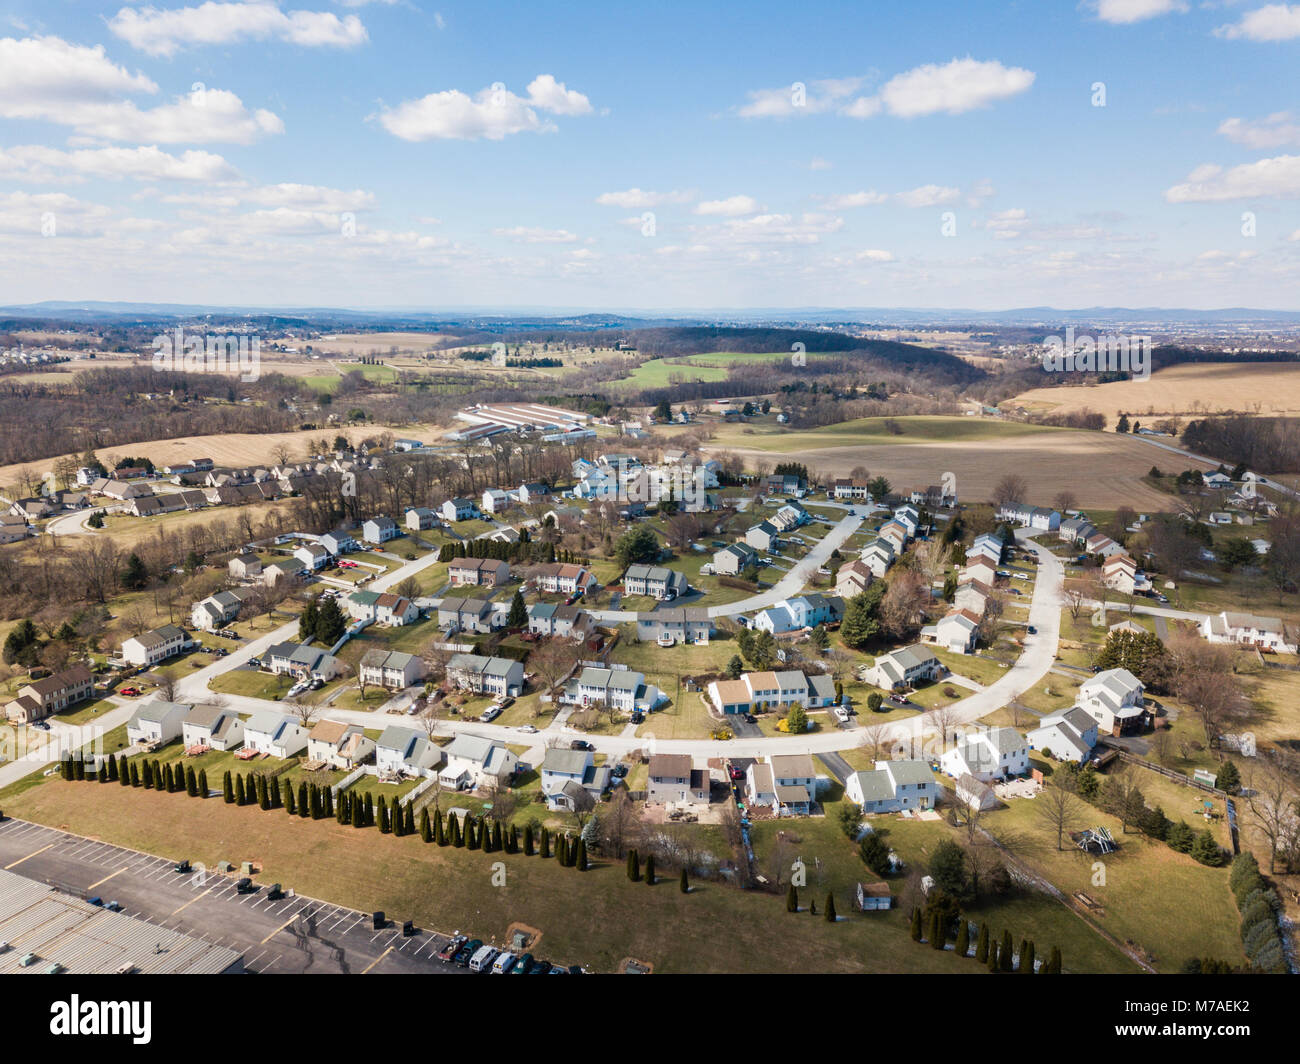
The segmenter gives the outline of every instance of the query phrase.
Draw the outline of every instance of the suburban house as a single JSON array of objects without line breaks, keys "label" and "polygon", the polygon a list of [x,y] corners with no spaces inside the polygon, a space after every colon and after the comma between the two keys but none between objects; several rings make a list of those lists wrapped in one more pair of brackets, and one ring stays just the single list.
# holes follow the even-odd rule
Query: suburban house
[{"label": "suburban house", "polygon": [[985,811],[995,808],[998,802],[995,792],[989,785],[971,774],[964,774],[957,779],[955,790],[955,795],[958,801],[969,808],[980,811]]},{"label": "suburban house", "polygon": [[302,563],[304,569],[315,572],[325,568],[332,560],[332,555],[321,543],[306,543],[294,550],[293,557]]},{"label": "suburban house", "polygon": [[1091,677],[1082,684],[1079,690],[1079,706],[1097,721],[1100,734],[1117,736],[1143,730],[1148,720],[1144,697],[1144,684],[1127,669],[1117,668],[1104,671]]},{"label": "suburban house", "polygon": [[122,643],[121,656],[127,664],[142,667],[150,667],[184,650],[190,643],[189,635],[178,627],[168,624],[129,638]]},{"label": "suburban house", "polygon": [[779,548],[780,543],[778,529],[770,522],[765,520],[751,527],[745,532],[744,542],[755,550],[769,552]]},{"label": "suburban house", "polygon": [[232,579],[249,579],[261,575],[263,568],[263,564],[260,558],[254,554],[241,554],[231,559],[228,563],[228,573]]},{"label": "suburban house", "polygon": [[940,764],[942,771],[956,779],[970,775],[982,781],[1023,775],[1029,771],[1028,743],[1013,727],[996,727],[959,736],[952,748],[941,755]]},{"label": "suburban house", "polygon": [[886,540],[878,538],[871,543],[864,547],[860,554],[860,560],[871,572],[877,578],[883,578],[892,564],[897,553],[892,545]]},{"label": "suburban house", "polygon": [[545,563],[534,568],[530,576],[533,586],[541,592],[571,595],[580,590],[585,592],[597,583],[595,576],[582,566],[569,563]]},{"label": "suburban house", "polygon": [[358,551],[360,549],[354,538],[347,532],[343,530],[336,530],[320,536],[318,542],[334,556],[340,556]]},{"label": "suburban house", "polygon": [[576,636],[585,636],[592,628],[592,620],[587,612],[576,606],[564,604],[542,603],[532,604],[528,609],[528,631],[533,634],[562,638]]},{"label": "suburban house", "polygon": [[973,579],[967,582],[960,584],[953,598],[953,604],[955,608],[981,618],[984,616],[992,590],[989,586]]},{"label": "suburban house", "polygon": [[445,500],[439,510],[444,521],[455,522],[472,519],[479,516],[479,510],[472,500],[458,497]]},{"label": "suburban house", "polygon": [[921,681],[933,681],[938,679],[947,671],[936,655],[917,643],[875,658],[874,666],[864,672],[868,681],[885,691],[892,691],[914,686]]},{"label": "suburban house", "polygon": [[712,560],[713,570],[716,574],[736,576],[744,570],[755,563],[757,555],[754,549],[744,542],[736,542],[715,552]]},{"label": "suburban house", "polygon": [[307,645],[286,642],[272,646],[263,656],[264,662],[269,664],[270,670],[277,675],[291,675],[299,679],[320,679],[328,681],[341,674],[346,667],[343,662],[323,649]]},{"label": "suburban house", "polygon": [[388,651],[377,647],[369,650],[364,654],[359,664],[359,680],[362,685],[371,685],[394,691],[400,691],[412,686],[425,677],[427,670],[424,662],[419,656],[397,651]]},{"label": "suburban house", "polygon": [[1097,530],[1090,521],[1083,517],[1074,517],[1062,521],[1058,530],[1058,538],[1062,541],[1073,544],[1086,542],[1090,537],[1097,534]]},{"label": "suburban house", "polygon": [[1097,743],[1099,725],[1096,719],[1078,707],[1073,707],[1042,716],[1038,726],[1027,733],[1027,740],[1030,748],[1048,754],[1059,761],[1071,761],[1081,764],[1087,760]]},{"label": "suburban house", "polygon": [[245,722],[244,735],[244,747],[262,754],[286,760],[306,749],[309,734],[308,729],[292,717],[270,710],[263,710],[255,713]]},{"label": "suburban house", "polygon": [[751,805],[771,808],[776,816],[809,815],[816,796],[816,779],[811,755],[807,754],[769,755],[766,761],[755,761],[749,767],[746,778],[746,795]]},{"label": "suburban house", "polygon": [[434,775],[445,759],[442,749],[425,735],[413,729],[397,725],[388,725],[375,743],[375,762],[380,775],[400,775],[427,778]]},{"label": "suburban house", "polygon": [[841,565],[836,574],[835,594],[843,598],[850,598],[865,591],[875,577],[870,566],[859,558]]},{"label": "suburban house", "polygon": [[338,770],[349,770],[364,762],[374,753],[375,741],[366,736],[361,725],[324,719],[315,724],[308,736],[307,756],[310,761],[319,762]]},{"label": "suburban house", "polygon": [[276,586],[281,579],[296,580],[307,571],[306,566],[296,558],[286,558],[277,560],[265,566],[262,572],[263,583],[269,587]]},{"label": "suburban house", "polygon": [[447,761],[439,773],[439,779],[443,786],[456,790],[476,789],[480,787],[506,785],[516,770],[517,758],[503,743],[483,737],[460,733],[443,750]]},{"label": "suburban house", "polygon": [[449,565],[447,573],[450,583],[453,587],[466,586],[481,586],[494,587],[502,585],[509,580],[510,568],[509,563],[501,559],[465,557],[453,560]]},{"label": "suburban house", "polygon": [[34,723],[93,696],[93,676],[88,667],[81,663],[41,679],[35,680],[18,688],[16,697],[5,706],[5,717],[13,723]]},{"label": "suburban house", "polygon": [[654,692],[654,702],[658,701],[659,693],[657,688],[646,687],[644,674],[630,669],[615,669],[586,666],[566,694],[567,699],[583,706],[602,705],[618,711],[632,712],[637,709],[639,703],[647,698],[649,690]]},{"label": "suburban house", "polygon": [[480,504],[480,512],[491,514],[501,513],[509,507],[510,501],[508,494],[504,491],[499,489],[489,489],[484,491]]},{"label": "suburban house", "polygon": [[869,488],[869,481],[859,478],[837,478],[834,483],[831,494],[837,500],[849,500],[870,502],[872,498]]},{"label": "suburban house", "polygon": [[1062,516],[1056,511],[1041,507],[1033,507],[1017,502],[1005,502],[997,510],[997,520],[1011,522],[1038,531],[1055,531],[1059,529]]},{"label": "suburban house", "polygon": [[655,754],[649,760],[646,804],[708,803],[710,796],[710,784],[707,770],[692,768],[692,757],[688,754]]},{"label": "suburban house", "polygon": [[1216,489],[1229,489],[1232,485],[1232,479],[1221,471],[1216,471],[1209,473],[1202,473],[1202,479],[1204,486]]},{"label": "suburban house", "polygon": [[203,748],[221,751],[233,750],[243,743],[243,720],[232,710],[224,707],[209,705],[195,705],[184,719],[182,726],[182,741],[187,750]]},{"label": "suburban house", "polygon": [[653,641],[665,646],[676,644],[707,645],[715,629],[706,606],[676,607],[662,604],[649,612],[639,612],[637,619],[637,638],[641,641]]},{"label": "suburban house", "polygon": [[489,694],[499,697],[516,696],[522,693],[524,682],[524,671],[522,663],[514,659],[473,654],[455,654],[447,665],[447,678],[458,687],[476,693]]},{"label": "suburban house", "polygon": [[427,507],[416,507],[408,509],[405,513],[405,526],[410,531],[421,531],[433,529],[439,525],[439,516],[434,510]]},{"label": "suburban house", "polygon": [[807,483],[800,477],[793,474],[773,474],[763,478],[763,490],[770,495],[775,495],[801,497],[807,493]]},{"label": "suburban house", "polygon": [[191,605],[191,625],[196,628],[209,631],[219,630],[237,617],[248,592],[241,590],[222,590]]},{"label": "suburban house", "polygon": [[525,505],[544,501],[551,496],[550,488],[545,483],[535,481],[522,484],[517,491],[518,498],[521,504]]},{"label": "suburban house", "polygon": [[347,613],[354,619],[372,621],[381,625],[395,627],[407,625],[419,619],[420,609],[408,599],[391,593],[362,590],[350,594],[345,604]]},{"label": "suburban house", "polygon": [[391,517],[379,516],[365,520],[362,526],[362,539],[373,544],[382,544],[402,535],[401,529]]},{"label": "suburban house", "polygon": [[624,594],[629,595],[644,595],[660,600],[671,600],[685,593],[688,589],[688,582],[685,575],[665,567],[635,564],[628,567],[623,578]]},{"label": "suburban house", "polygon": [[1129,555],[1121,553],[1112,555],[1106,558],[1102,567],[1102,583],[1108,588],[1126,595],[1143,594],[1151,590],[1151,581],[1137,566],[1135,562]]},{"label": "suburban house", "polygon": [[973,651],[978,637],[978,629],[981,618],[979,614],[975,614],[961,609],[956,609],[938,620],[935,624],[921,628],[921,638],[924,643],[940,646],[952,652],[960,654],[968,654]]},{"label": "suburban house", "polygon": [[753,628],[778,634],[798,631],[840,621],[843,615],[843,601],[838,597],[828,597],[815,592],[786,599],[755,614]]},{"label": "suburban house", "polygon": [[461,632],[484,633],[492,631],[494,623],[494,610],[491,602],[487,600],[454,596],[447,596],[441,599],[438,608],[438,625],[445,630]]},{"label": "suburban house", "polygon": [[185,718],[192,709],[191,705],[155,700],[139,704],[127,725],[127,738],[132,745],[146,743],[160,745],[169,743],[181,737]]},{"label": "suburban house", "polygon": [[1201,622],[1200,632],[1211,643],[1235,643],[1282,653],[1297,654],[1298,636],[1278,617],[1261,616],[1242,612],[1223,611],[1216,615],[1208,616]]},{"label": "suburban house", "polygon": [[895,760],[891,761],[876,761],[874,770],[853,772],[845,782],[845,796],[861,808],[863,813],[883,813],[914,809],[931,809],[937,805],[942,788],[928,763],[921,760]]},{"label": "suburban house", "polygon": [[597,767],[594,763],[594,753],[590,751],[548,748],[541,765],[541,789],[549,810],[575,812],[590,810],[610,784],[611,771],[608,766]]}]

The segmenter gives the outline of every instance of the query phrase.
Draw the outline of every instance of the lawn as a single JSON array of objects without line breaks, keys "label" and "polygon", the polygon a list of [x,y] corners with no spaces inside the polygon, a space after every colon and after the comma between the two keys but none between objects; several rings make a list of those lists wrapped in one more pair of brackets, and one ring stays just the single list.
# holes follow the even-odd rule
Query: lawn
[{"label": "lawn", "polygon": [[[1022,423],[987,419],[945,416],[911,416],[896,418],[865,418],[852,420],[809,431],[789,431],[775,425],[771,430],[754,426],[722,426],[714,437],[716,443],[784,453],[852,445],[873,446],[930,442],[978,442],[996,439],[1007,439],[1062,430]],[[903,430],[896,434],[889,431],[886,422],[892,422]]]},{"label": "lawn", "polygon": [[218,674],[209,681],[210,689],[217,692],[273,700],[278,700],[284,697],[294,681],[286,675],[276,675],[256,669],[239,668]]},{"label": "lawn", "polygon": [[[264,882],[278,881],[300,892],[366,911],[377,909],[441,932],[459,928],[502,943],[510,924],[521,921],[542,931],[536,953],[610,972],[622,958],[634,955],[663,972],[970,972],[975,966],[910,942],[906,913],[854,915],[849,904],[852,882],[834,882],[841,919],[834,926],[821,919],[785,914],[783,896],[738,890],[718,880],[695,880],[690,895],[679,893],[676,875],[663,877],[655,887],[627,881],[621,859],[596,860],[588,873],[558,867],[555,861],[427,845],[417,837],[399,837],[257,809],[139,789],[71,783],[50,778],[6,803],[6,812],[177,860],[183,856],[212,866],[221,860],[257,860]],[[488,888],[490,866],[500,860],[507,866],[505,887]],[[711,842],[717,834],[706,830],[700,837]]]}]

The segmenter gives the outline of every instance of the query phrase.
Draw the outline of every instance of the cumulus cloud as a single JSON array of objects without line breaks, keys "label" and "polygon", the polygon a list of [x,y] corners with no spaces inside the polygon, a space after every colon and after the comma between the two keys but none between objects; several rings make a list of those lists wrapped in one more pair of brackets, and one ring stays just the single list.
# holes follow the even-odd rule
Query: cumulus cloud
[{"label": "cumulus cloud", "polygon": [[736,217],[755,214],[760,210],[759,204],[753,197],[746,195],[736,195],[722,199],[703,201],[696,206],[695,213],[699,215],[711,216]]},{"label": "cumulus cloud", "polygon": [[197,6],[166,10],[149,6],[138,8],[123,7],[108,22],[110,31],[136,49],[151,55],[168,57],[185,47],[229,44],[244,40],[278,40],[305,47],[353,47],[364,43],[369,37],[358,16],[303,10],[285,12],[269,0],[248,0],[244,2],[218,2],[210,0]]},{"label": "cumulus cloud", "polygon": [[931,207],[951,203],[960,198],[960,188],[928,184],[908,191],[897,193],[895,198],[906,206],[916,208]]},{"label": "cumulus cloud", "polygon": [[882,203],[888,200],[888,195],[874,190],[864,191],[825,197],[822,201],[828,209],[836,210],[857,208]]},{"label": "cumulus cloud", "polygon": [[1251,121],[1238,118],[1230,118],[1219,124],[1218,133],[1239,144],[1258,150],[1268,150],[1290,145],[1300,145],[1300,126],[1289,112],[1282,111],[1272,114],[1263,119]]},{"label": "cumulus cloud", "polygon": [[216,183],[236,180],[239,174],[222,156],[202,151],[192,150],[174,156],[154,146],[127,148],[104,148],[67,151],[36,145],[24,145],[0,150],[0,176],[12,179],[43,181],[101,179],[163,180]]},{"label": "cumulus cloud", "polygon": [[1097,0],[1097,16],[1103,21],[1114,24],[1130,24],[1175,12],[1184,14],[1188,9],[1188,5],[1180,0]]},{"label": "cumulus cloud", "polygon": [[690,193],[676,190],[664,193],[644,190],[635,187],[623,191],[609,192],[599,195],[595,201],[598,205],[618,207],[624,209],[644,209],[667,204],[688,202],[692,197]]},{"label": "cumulus cloud", "polygon": [[579,238],[576,234],[562,229],[552,230],[536,227],[515,226],[507,228],[497,228],[492,231],[496,235],[520,242],[534,244],[567,244],[576,242]]},{"label": "cumulus cloud", "polygon": [[895,76],[882,87],[879,96],[888,113],[898,117],[915,117],[939,113],[958,115],[1028,91],[1037,76],[1027,69],[1005,66],[996,60],[979,61],[969,57],[952,60],[945,65],[928,64]]},{"label": "cumulus cloud", "polygon": [[736,109],[740,116],[750,118],[785,117],[823,113],[831,110],[857,90],[862,82],[862,78],[850,78],[818,80],[811,83],[795,82],[787,86],[754,90],[747,93],[749,102]]},{"label": "cumulus cloud", "polygon": [[269,110],[249,111],[235,93],[218,89],[201,89],[156,107],[143,108],[127,96],[158,93],[158,86],[143,74],[131,72],[107,58],[102,47],[80,46],[49,36],[22,39],[0,38],[0,117],[44,120],[71,127],[88,139],[167,143],[248,143],[263,135],[283,132],[283,121]]},{"label": "cumulus cloud", "polygon": [[1217,165],[1209,164],[1196,168],[1185,181],[1166,190],[1164,199],[1171,203],[1213,202],[1262,198],[1300,198],[1300,156],[1281,155],[1226,169]]},{"label": "cumulus cloud", "polygon": [[586,96],[568,88],[549,74],[542,74],[529,83],[526,96],[519,96],[498,83],[481,90],[472,97],[459,90],[447,90],[404,102],[379,114],[380,122],[388,132],[402,139],[416,141],[435,139],[498,140],[519,132],[554,132],[557,127],[538,112],[570,116],[590,114],[593,108]]},{"label": "cumulus cloud", "polygon": [[1244,39],[1257,42],[1274,42],[1294,39],[1300,36],[1300,5],[1284,4],[1270,4],[1245,14],[1235,23],[1222,26],[1215,30],[1216,35],[1228,39]]}]

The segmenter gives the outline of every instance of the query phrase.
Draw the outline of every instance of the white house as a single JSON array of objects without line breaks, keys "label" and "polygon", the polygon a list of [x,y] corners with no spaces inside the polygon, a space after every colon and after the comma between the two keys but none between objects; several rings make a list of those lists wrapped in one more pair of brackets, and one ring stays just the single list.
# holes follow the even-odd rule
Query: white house
[{"label": "white house", "polygon": [[191,609],[191,625],[196,628],[209,631],[221,629],[238,616],[247,592],[223,590],[192,604]]},{"label": "white house", "polygon": [[380,647],[373,647],[364,654],[359,664],[359,679],[362,684],[382,687],[388,690],[399,691],[412,686],[425,676],[427,669],[423,659],[418,656],[398,651],[387,651]]},{"label": "white house", "polygon": [[1029,769],[1029,747],[1026,741],[1014,728],[1001,727],[983,730],[960,736],[951,748],[940,757],[941,770],[956,780],[968,774],[982,781],[998,778],[1002,779],[1027,773]]},{"label": "white house", "polygon": [[193,705],[154,700],[139,705],[127,724],[127,736],[130,743],[135,744],[144,743],[165,744],[181,737],[185,719]]},{"label": "white house", "polygon": [[769,755],[766,762],[756,761],[749,766],[746,779],[746,795],[753,805],[771,807],[777,816],[808,815],[816,797],[817,783],[811,755],[807,754]]},{"label": "white house", "polygon": [[508,494],[502,489],[489,489],[484,491],[480,504],[480,512],[491,514],[501,513],[509,507],[510,500]]},{"label": "white house", "polygon": [[439,523],[439,516],[433,509],[426,507],[412,507],[405,512],[405,523],[408,531],[420,531],[434,529]]},{"label": "white house", "polygon": [[541,766],[541,787],[548,809],[555,811],[580,811],[591,808],[610,784],[611,772],[608,766],[597,767],[594,763],[594,753],[590,751],[548,748]]},{"label": "white house", "polygon": [[1297,636],[1279,617],[1255,615],[1243,612],[1223,611],[1216,615],[1208,616],[1201,622],[1200,632],[1211,643],[1235,643],[1288,654],[1297,654]]},{"label": "white house", "polygon": [[143,667],[150,667],[184,650],[190,644],[189,636],[179,627],[172,625],[165,625],[129,638],[122,643],[121,656],[127,664]]},{"label": "white house", "polygon": [[428,778],[436,773],[444,758],[442,748],[414,729],[390,724],[382,733],[375,744],[376,768],[381,775],[401,775]]},{"label": "white house", "polygon": [[1027,732],[1027,740],[1031,748],[1045,753],[1060,761],[1070,761],[1081,764],[1087,760],[1098,740],[1098,722],[1094,717],[1076,706],[1041,717],[1038,727]]},{"label": "white house", "polygon": [[866,671],[867,680],[883,690],[888,691],[914,686],[919,681],[933,681],[941,677],[946,670],[935,654],[918,644],[914,644],[876,658],[873,666]]},{"label": "white house", "polygon": [[302,563],[303,567],[310,571],[319,571],[328,565],[331,560],[331,554],[321,543],[306,543],[294,550],[293,557]]},{"label": "white house", "polygon": [[757,554],[753,548],[744,542],[736,542],[715,552],[713,556],[713,568],[715,573],[723,575],[737,575],[757,560]]},{"label": "white house", "polygon": [[471,499],[457,497],[445,500],[440,509],[441,515],[445,521],[454,522],[472,519],[479,516],[479,510]]},{"label": "white house", "polygon": [[376,742],[366,736],[361,725],[325,719],[315,724],[308,737],[307,754],[309,760],[325,763],[333,768],[342,770],[351,769],[362,763],[374,752]]},{"label": "white house", "polygon": [[182,727],[183,744],[186,748],[201,747],[222,751],[233,750],[243,743],[243,721],[235,712],[227,708],[208,705],[196,705],[184,719]]},{"label": "white house", "polygon": [[440,782],[445,786],[457,790],[504,785],[517,769],[517,758],[502,742],[460,732],[444,750],[446,763],[439,773]]},{"label": "white house", "polygon": [[694,768],[692,758],[689,754],[655,754],[649,760],[646,804],[708,803],[710,796],[708,771]]},{"label": "white house", "polygon": [[359,551],[359,546],[351,535],[343,530],[336,530],[320,536],[318,543],[333,555],[338,556]]},{"label": "white house", "polygon": [[381,544],[401,535],[401,529],[391,517],[380,516],[366,520],[362,527],[362,536],[365,541],[374,544]]},{"label": "white house", "polygon": [[1082,684],[1079,691],[1079,706],[1098,722],[1100,734],[1117,736],[1140,730],[1145,724],[1147,717],[1144,699],[1144,684],[1127,669],[1118,668],[1104,671],[1091,677]]},{"label": "white house", "polygon": [[921,633],[922,641],[929,644],[940,646],[954,653],[967,654],[972,652],[978,637],[979,615],[957,609],[940,618],[935,624],[922,629]]},{"label": "white house", "polygon": [[931,809],[938,803],[941,787],[928,763],[920,760],[899,760],[895,761],[876,761],[874,770],[853,772],[845,782],[845,796],[860,807],[864,813],[878,813],[895,812],[910,809]]},{"label": "white house", "polygon": [[270,710],[262,710],[252,715],[244,725],[244,746],[260,753],[282,759],[287,759],[306,749],[309,733],[301,723],[286,715]]}]

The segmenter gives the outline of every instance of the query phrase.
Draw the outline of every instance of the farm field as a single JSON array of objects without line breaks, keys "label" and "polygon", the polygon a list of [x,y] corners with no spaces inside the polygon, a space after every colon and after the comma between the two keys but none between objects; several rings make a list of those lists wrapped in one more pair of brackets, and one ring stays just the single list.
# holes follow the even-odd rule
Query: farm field
[{"label": "farm field", "polygon": [[1032,389],[1006,402],[1033,411],[1073,412],[1085,409],[1104,414],[1112,425],[1122,411],[1142,419],[1174,415],[1202,417],[1219,412],[1249,412],[1264,415],[1294,415],[1300,412],[1300,364],[1227,364],[1176,365],[1153,374],[1148,381],[1131,380],[1101,384]]},{"label": "farm field", "polygon": [[[720,435],[703,448],[708,451],[730,451],[748,459],[772,462],[791,452],[823,477],[846,476],[857,466],[866,466],[872,475],[884,475],[898,490],[938,483],[944,472],[955,473],[959,496],[966,500],[990,498],[999,478],[1012,471],[1026,479],[1029,499],[1050,499],[1068,482],[1080,507],[1128,505],[1140,510],[1164,510],[1170,498],[1142,481],[1159,454],[1143,442],[1128,435],[1059,429],[957,418],[900,418],[903,435],[883,437],[874,427],[856,421],[816,431],[785,434]],[[970,431],[963,439],[953,436],[969,423]]]}]

